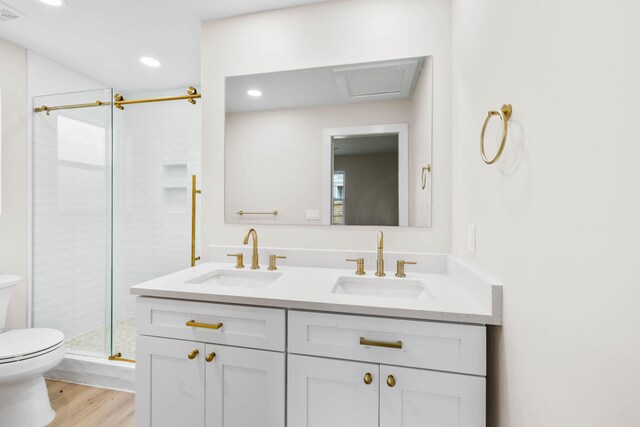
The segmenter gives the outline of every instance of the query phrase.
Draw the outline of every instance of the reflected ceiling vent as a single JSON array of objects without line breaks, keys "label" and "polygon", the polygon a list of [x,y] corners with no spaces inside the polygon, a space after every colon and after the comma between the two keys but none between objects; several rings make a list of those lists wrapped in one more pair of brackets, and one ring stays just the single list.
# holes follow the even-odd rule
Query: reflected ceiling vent
[{"label": "reflected ceiling vent", "polygon": [[0,22],[13,21],[18,20],[25,15],[14,8],[5,3],[0,2]]},{"label": "reflected ceiling vent", "polygon": [[417,59],[394,61],[388,61],[337,68],[332,71],[342,100],[351,102],[364,101],[370,101],[376,99],[393,99],[406,98],[411,96],[420,74],[424,60],[421,58]]}]

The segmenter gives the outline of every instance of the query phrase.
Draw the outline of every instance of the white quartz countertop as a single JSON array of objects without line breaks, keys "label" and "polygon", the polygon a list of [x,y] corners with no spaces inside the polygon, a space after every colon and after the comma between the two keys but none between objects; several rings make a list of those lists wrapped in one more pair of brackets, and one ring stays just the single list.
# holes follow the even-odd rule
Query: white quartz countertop
[{"label": "white quartz countertop", "polygon": [[[243,287],[219,285],[208,283],[188,283],[204,275],[220,270],[233,271],[235,264],[208,262],[130,287],[130,293],[140,296],[272,307],[407,318],[478,324],[502,324],[502,287],[470,276],[469,271],[460,271],[465,267],[449,262],[449,273],[407,273],[407,278],[395,278],[392,272],[383,279],[388,285],[408,283],[413,280],[420,281],[425,289],[417,299],[341,294],[332,292],[339,278],[367,278],[373,283],[379,279],[370,272],[365,276],[356,276],[353,270],[325,268],[282,266],[276,271],[268,271],[265,266],[258,270],[260,274],[271,274],[278,277],[265,287]],[[243,271],[252,274],[248,266]]]}]

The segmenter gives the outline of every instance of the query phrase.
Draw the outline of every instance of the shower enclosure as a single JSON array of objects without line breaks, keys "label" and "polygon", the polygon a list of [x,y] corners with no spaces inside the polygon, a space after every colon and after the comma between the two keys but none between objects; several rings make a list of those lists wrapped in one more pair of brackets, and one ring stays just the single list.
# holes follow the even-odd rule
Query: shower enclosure
[{"label": "shower enclosure", "polygon": [[[55,328],[64,332],[68,351],[76,354],[130,360],[135,360],[135,298],[128,293],[130,286],[188,267],[192,264],[192,179],[200,176],[200,107],[191,87],[186,97],[183,89],[127,92],[122,99],[110,89],[41,96],[34,97],[33,129],[33,223],[32,246],[33,326]],[[195,240],[199,241],[199,225],[195,224]]]}]

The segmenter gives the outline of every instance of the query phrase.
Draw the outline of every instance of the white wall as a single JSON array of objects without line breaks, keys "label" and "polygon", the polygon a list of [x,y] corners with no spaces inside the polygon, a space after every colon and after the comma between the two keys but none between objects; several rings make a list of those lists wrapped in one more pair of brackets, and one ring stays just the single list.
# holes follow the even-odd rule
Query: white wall
[{"label": "white wall", "polygon": [[6,329],[23,328],[27,323],[27,194],[27,54],[25,50],[0,38],[0,77],[2,134],[0,151],[2,149],[0,171],[2,175],[0,197],[2,197],[2,211],[0,215],[0,274],[15,274],[24,278],[13,292],[10,301]]},{"label": "white wall", "polygon": [[[628,0],[596,1],[573,0],[555,1],[454,0],[453,20],[454,253],[504,284],[504,327],[492,329],[489,356],[490,423],[491,427],[590,426],[640,426],[640,266],[636,244],[640,238],[640,125],[639,114],[640,77],[640,3]],[[506,156],[494,166],[485,166],[480,157],[478,143],[482,123],[489,109],[497,109],[505,101],[514,104]],[[467,223],[477,224],[477,255],[466,253]]]},{"label": "white wall", "polygon": [[[433,214],[432,227],[427,229],[385,228],[387,248],[392,250],[446,252],[450,250],[451,217],[450,194],[450,163],[451,159],[450,136],[450,93],[451,3],[447,0],[344,0],[250,15],[206,23],[203,27],[203,70],[202,74],[203,96],[203,244],[237,245],[241,240],[248,225],[224,224],[224,133],[225,107],[224,88],[226,76],[259,73],[420,56],[434,55],[434,140],[433,155],[434,173]],[[258,229],[263,243],[270,246],[312,248],[374,249],[377,227],[330,228],[319,226],[273,226],[261,225]]]}]

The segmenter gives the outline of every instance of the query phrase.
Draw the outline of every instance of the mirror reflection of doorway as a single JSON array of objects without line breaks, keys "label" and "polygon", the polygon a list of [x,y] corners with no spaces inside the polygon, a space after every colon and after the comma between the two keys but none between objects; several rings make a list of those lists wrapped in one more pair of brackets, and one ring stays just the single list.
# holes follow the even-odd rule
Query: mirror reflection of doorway
[{"label": "mirror reflection of doorway", "polygon": [[394,226],[399,225],[398,157],[399,153],[399,134],[374,134],[366,135],[332,136],[333,161],[332,225],[371,225]]}]

